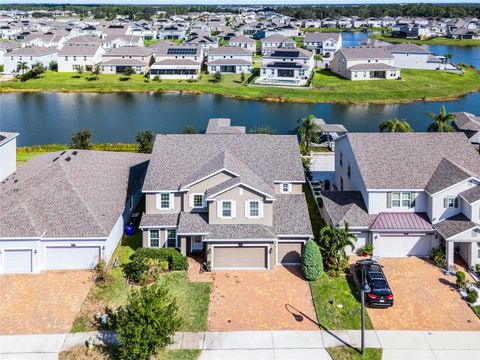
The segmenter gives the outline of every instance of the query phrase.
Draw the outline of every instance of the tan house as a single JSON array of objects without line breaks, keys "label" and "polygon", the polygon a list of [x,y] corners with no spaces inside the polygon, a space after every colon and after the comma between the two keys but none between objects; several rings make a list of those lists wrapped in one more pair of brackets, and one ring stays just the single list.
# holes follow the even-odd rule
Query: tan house
[{"label": "tan house", "polygon": [[146,209],[139,226],[143,231],[143,247],[170,247],[179,248],[183,254],[198,253],[203,255],[207,264],[213,269],[272,269],[275,265],[299,264],[303,243],[313,236],[306,201],[302,188],[305,179],[296,136],[284,136],[245,134],[245,127],[230,127],[230,119],[211,119],[206,134],[188,135],[157,135],[143,189],[146,200]]}]

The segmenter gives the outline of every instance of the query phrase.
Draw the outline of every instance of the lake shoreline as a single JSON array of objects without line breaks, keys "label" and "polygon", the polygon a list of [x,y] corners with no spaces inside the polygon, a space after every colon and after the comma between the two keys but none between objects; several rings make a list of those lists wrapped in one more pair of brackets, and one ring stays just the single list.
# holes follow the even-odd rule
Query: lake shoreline
[{"label": "lake shoreline", "polygon": [[383,105],[406,104],[425,102],[452,102],[468,95],[480,92],[480,87],[476,90],[463,92],[452,96],[425,98],[409,99],[394,99],[359,101],[346,101],[326,100],[318,101],[307,99],[302,99],[271,97],[253,97],[237,95],[221,94],[206,91],[194,90],[140,90],[136,89],[128,90],[121,89],[117,90],[110,90],[87,89],[71,90],[55,89],[51,90],[35,89],[0,89],[0,94],[17,93],[66,93],[79,94],[83,93],[90,94],[123,94],[134,93],[157,94],[177,94],[200,95],[205,94],[218,96],[245,101],[252,101],[268,103],[287,103],[310,104],[327,104],[350,105]]},{"label": "lake shoreline", "polygon": [[398,38],[380,34],[369,34],[369,38],[388,42],[393,43],[413,43],[419,45],[439,45],[457,47],[462,47],[473,48],[480,47],[480,40],[466,39],[460,39],[462,40],[448,38],[444,37],[435,37],[424,39],[425,40],[414,39]]}]

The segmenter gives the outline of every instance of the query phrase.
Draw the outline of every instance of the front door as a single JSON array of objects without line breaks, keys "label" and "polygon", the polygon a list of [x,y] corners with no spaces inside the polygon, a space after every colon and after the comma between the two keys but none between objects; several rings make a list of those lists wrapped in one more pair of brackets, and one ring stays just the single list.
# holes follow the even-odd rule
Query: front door
[{"label": "front door", "polygon": [[203,250],[203,246],[202,237],[200,236],[192,236],[191,239],[192,248],[192,252],[196,252],[201,251]]}]

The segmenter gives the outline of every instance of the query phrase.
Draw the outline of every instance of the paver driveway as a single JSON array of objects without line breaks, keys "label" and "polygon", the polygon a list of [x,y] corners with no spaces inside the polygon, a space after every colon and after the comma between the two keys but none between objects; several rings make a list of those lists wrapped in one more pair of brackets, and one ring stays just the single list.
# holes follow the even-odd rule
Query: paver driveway
[{"label": "paver driveway", "polygon": [[[214,278],[209,315],[208,330],[215,331],[255,330],[317,329],[315,312],[312,301],[308,282],[303,279],[300,268],[291,266],[287,267],[277,266],[273,270],[265,271],[216,271]],[[305,316],[293,316],[301,313]]]},{"label": "paver driveway", "polygon": [[412,257],[410,258],[386,258],[379,261],[384,267],[383,269],[394,294],[394,306],[387,309],[375,309],[369,308],[368,312],[375,329],[418,330],[480,330],[480,321],[454,288],[455,276],[445,276],[438,267],[420,258]]},{"label": "paver driveway", "polygon": [[60,333],[69,332],[72,325],[92,285],[92,271],[49,271],[38,274],[20,275],[0,275],[0,335],[25,334]]}]

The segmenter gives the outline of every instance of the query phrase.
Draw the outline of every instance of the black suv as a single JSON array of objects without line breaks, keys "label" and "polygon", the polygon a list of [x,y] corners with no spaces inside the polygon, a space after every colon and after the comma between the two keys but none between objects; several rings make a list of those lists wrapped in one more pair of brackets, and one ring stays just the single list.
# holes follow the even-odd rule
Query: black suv
[{"label": "black suv", "polygon": [[389,307],[394,305],[394,300],[393,295],[382,269],[381,265],[372,260],[359,260],[356,264],[356,271],[361,285],[363,283],[363,279],[365,279],[371,290],[369,293],[365,294],[366,303],[371,306]]}]

